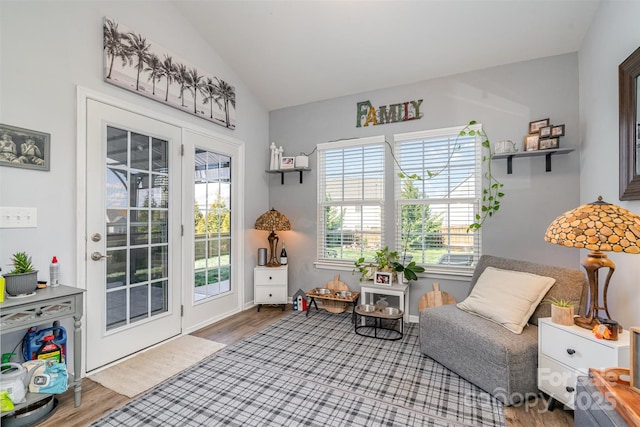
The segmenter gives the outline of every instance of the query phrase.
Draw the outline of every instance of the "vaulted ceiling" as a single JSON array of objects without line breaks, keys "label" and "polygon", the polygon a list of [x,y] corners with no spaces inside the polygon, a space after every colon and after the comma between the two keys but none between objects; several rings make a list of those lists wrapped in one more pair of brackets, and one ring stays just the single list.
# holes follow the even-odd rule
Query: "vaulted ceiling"
[{"label": "vaulted ceiling", "polygon": [[238,74],[267,110],[273,110],[346,95],[405,84],[505,64],[578,51],[600,3],[596,0],[459,0],[437,1],[433,0],[273,1],[174,0],[175,7],[186,17],[215,50]]}]

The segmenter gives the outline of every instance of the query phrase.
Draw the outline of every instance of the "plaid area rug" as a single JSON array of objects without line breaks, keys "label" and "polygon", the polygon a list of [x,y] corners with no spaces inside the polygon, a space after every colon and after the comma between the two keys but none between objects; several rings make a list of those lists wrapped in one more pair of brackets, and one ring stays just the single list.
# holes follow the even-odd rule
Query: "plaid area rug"
[{"label": "plaid area rug", "polygon": [[302,313],[295,312],[247,339],[215,354],[135,399],[91,425],[98,426],[328,426],[506,426],[502,404],[486,393],[419,352],[417,324],[406,325],[404,338],[394,342],[355,335],[350,313],[335,314],[312,310],[308,318]]}]

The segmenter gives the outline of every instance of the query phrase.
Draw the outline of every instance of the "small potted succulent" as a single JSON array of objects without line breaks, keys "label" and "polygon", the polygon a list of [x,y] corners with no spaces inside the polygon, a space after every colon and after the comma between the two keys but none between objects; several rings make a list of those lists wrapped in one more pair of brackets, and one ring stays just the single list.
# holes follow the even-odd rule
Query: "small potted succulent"
[{"label": "small potted succulent", "polygon": [[12,255],[11,261],[13,266],[13,270],[7,274],[3,275],[5,279],[5,289],[8,295],[14,296],[31,293],[37,289],[37,270],[34,270],[31,257],[25,252],[18,252]]},{"label": "small potted succulent", "polygon": [[570,326],[574,324],[574,305],[573,301],[564,299],[560,299],[552,297],[544,300],[551,305],[551,314],[552,322],[561,325]]}]

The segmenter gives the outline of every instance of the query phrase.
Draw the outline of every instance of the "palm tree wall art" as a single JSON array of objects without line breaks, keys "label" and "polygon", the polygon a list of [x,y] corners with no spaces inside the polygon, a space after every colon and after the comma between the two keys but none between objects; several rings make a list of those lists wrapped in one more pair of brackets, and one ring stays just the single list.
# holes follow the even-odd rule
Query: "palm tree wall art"
[{"label": "palm tree wall art", "polygon": [[236,107],[235,87],[218,77],[212,75],[185,61],[158,45],[149,41],[146,37],[120,25],[112,19],[105,17],[103,28],[104,81],[205,119],[230,129],[235,129],[236,125],[235,115]]}]

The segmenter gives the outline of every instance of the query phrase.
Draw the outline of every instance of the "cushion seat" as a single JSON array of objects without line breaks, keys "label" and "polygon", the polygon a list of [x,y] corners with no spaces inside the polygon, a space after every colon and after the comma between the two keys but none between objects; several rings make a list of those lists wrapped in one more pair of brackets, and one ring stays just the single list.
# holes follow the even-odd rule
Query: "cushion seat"
[{"label": "cushion seat", "polygon": [[[506,404],[515,404],[537,394],[537,375],[532,366],[537,366],[537,327],[529,325],[519,334],[511,333],[499,324],[461,310],[455,305],[447,305],[423,310],[420,314],[420,324],[429,326],[420,328],[420,341],[421,351],[462,377],[478,386]],[[468,357],[460,357],[463,353]]]},{"label": "cushion seat", "polygon": [[[425,309],[420,312],[420,348],[422,353],[430,357],[492,395],[507,405],[512,405],[537,395],[538,318],[550,316],[550,304],[538,304],[521,333],[515,333],[498,323],[460,309],[455,305],[450,305]],[[483,255],[478,261],[471,280],[470,294],[486,267],[523,272],[554,278],[555,282],[544,297],[572,300],[579,304],[577,312],[583,312],[586,305],[588,287],[585,275],[580,270],[538,264],[487,255]]]}]

